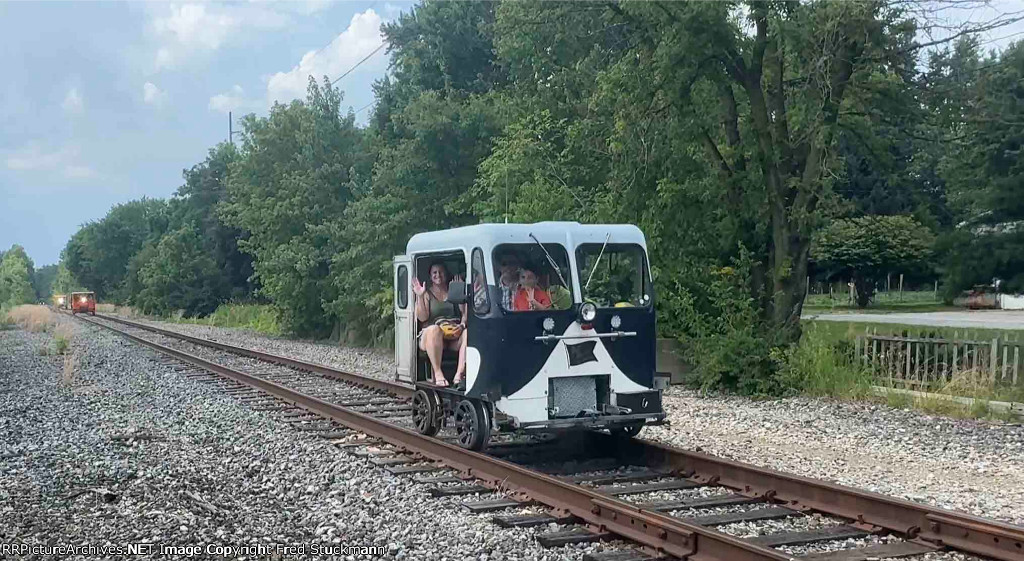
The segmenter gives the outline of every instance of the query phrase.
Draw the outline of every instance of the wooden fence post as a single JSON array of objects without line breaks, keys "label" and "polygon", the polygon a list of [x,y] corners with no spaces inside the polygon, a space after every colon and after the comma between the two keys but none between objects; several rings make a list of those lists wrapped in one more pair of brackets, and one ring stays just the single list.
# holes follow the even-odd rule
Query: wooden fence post
[{"label": "wooden fence post", "polygon": [[998,353],[998,347],[999,341],[998,336],[992,339],[990,350],[989,365],[990,380],[994,383],[996,380],[997,369]]}]

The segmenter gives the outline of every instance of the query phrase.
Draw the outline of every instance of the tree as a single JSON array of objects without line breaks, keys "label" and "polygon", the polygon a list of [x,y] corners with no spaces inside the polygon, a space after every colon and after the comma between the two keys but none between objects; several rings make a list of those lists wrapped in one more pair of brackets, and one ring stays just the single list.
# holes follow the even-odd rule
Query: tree
[{"label": "tree", "polygon": [[242,146],[239,159],[231,165],[226,199],[221,205],[219,215],[227,225],[249,232],[248,237],[237,242],[240,250],[252,256],[254,273],[260,284],[259,293],[269,298],[280,311],[283,324],[299,334],[325,335],[330,333],[334,318],[325,305],[336,298],[337,290],[330,277],[331,263],[343,240],[331,236],[352,197],[352,169],[362,148],[362,133],[354,126],[354,114],[340,114],[342,93],[332,88],[326,76],[322,87],[311,79],[306,100],[285,105],[275,104],[266,118],[249,115],[243,119]]},{"label": "tree", "polygon": [[14,245],[11,249],[3,253],[3,257],[0,263],[0,307],[7,308],[36,301],[36,293],[32,286],[33,264],[22,246]]},{"label": "tree", "polygon": [[156,245],[149,245],[139,253],[133,265],[137,270],[139,288],[131,303],[137,306],[145,313],[165,314],[180,309],[186,316],[197,316],[212,313],[222,301],[225,281],[212,257],[204,251],[201,236],[193,226],[185,226],[163,236]]},{"label": "tree", "polygon": [[892,271],[906,272],[927,266],[934,242],[934,236],[930,230],[909,216],[868,216],[858,218],[834,220],[815,235],[812,256],[818,268],[827,271],[828,276],[840,276],[854,281],[858,307],[866,307],[873,296],[876,284]]},{"label": "tree", "polygon": [[57,274],[58,265],[53,264],[35,269],[32,279],[32,284],[38,299],[46,301],[50,299],[51,295],[53,294],[52,287]]},{"label": "tree", "polygon": [[149,239],[158,237],[168,228],[167,203],[162,200],[145,198],[114,206],[102,220],[88,223],[72,236],[63,253],[63,260],[71,274],[87,288],[95,292],[98,298],[118,300],[127,297],[124,284],[129,261]]}]

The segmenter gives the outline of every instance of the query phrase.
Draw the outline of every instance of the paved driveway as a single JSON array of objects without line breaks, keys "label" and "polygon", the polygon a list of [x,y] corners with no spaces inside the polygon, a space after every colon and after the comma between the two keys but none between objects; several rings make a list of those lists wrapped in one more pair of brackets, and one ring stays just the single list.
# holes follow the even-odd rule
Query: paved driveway
[{"label": "paved driveway", "polygon": [[964,311],[878,314],[855,313],[805,314],[802,319],[812,319],[822,321],[862,322],[867,323],[888,323],[943,327],[957,327],[987,329],[1007,329],[1024,330],[1024,311],[979,310],[973,311]]}]

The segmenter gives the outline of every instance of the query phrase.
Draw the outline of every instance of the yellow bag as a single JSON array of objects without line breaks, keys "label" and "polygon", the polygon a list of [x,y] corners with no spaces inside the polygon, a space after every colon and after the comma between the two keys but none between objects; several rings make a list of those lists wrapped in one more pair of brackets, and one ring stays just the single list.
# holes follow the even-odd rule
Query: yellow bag
[{"label": "yellow bag", "polygon": [[459,322],[451,319],[438,319],[436,325],[441,329],[444,340],[452,340],[457,339],[461,334],[459,331]]}]

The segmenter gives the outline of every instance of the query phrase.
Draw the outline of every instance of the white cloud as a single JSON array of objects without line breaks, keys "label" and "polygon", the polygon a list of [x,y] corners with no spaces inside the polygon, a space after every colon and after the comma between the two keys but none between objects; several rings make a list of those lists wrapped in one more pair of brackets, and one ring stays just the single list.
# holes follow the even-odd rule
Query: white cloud
[{"label": "white cloud", "polygon": [[146,81],[143,87],[143,99],[146,104],[157,105],[161,105],[166,98],[166,93],[159,89],[154,83]]},{"label": "white cloud", "polygon": [[[371,8],[364,12],[355,14],[350,22],[349,27],[335,38],[328,46],[319,51],[310,51],[305,54],[297,65],[287,72],[278,72],[269,78],[267,89],[267,101],[270,105],[275,101],[286,103],[292,99],[304,97],[307,87],[309,75],[318,80],[325,75],[335,78],[351,68],[383,43],[384,38],[380,31],[382,20]],[[360,70],[371,69],[379,73],[386,65],[387,58],[381,53],[377,54],[361,66]]]},{"label": "white cloud", "polygon": [[68,179],[81,179],[93,177],[97,174],[93,169],[79,162],[79,150],[77,146],[66,146],[56,149],[45,149],[37,143],[30,143],[24,147],[9,154],[5,161],[7,168],[14,171],[33,172],[40,172],[60,175]]},{"label": "white cloud", "polygon": [[279,29],[291,23],[291,16],[269,5],[258,3],[226,4],[187,3],[181,4],[160,5],[152,18],[151,30],[159,42],[154,58],[157,70],[177,65],[181,61],[195,54],[215,51],[238,34],[253,30]]},{"label": "white cloud", "polygon": [[61,106],[67,113],[77,113],[82,111],[83,107],[83,100],[76,87],[72,87],[67,93]]},{"label": "white cloud", "polygon": [[247,110],[253,110],[261,108],[261,101],[247,98],[242,87],[236,84],[227,92],[215,95],[211,97],[208,105],[209,109],[226,114],[232,111],[236,111],[240,109]]}]

